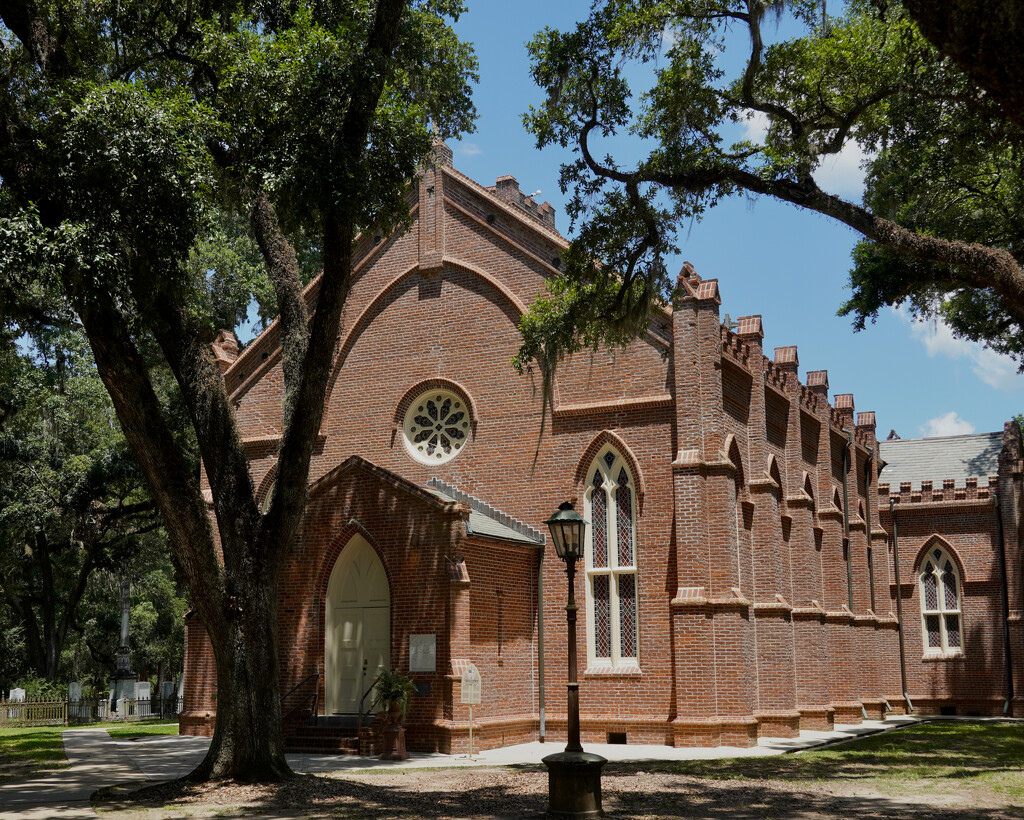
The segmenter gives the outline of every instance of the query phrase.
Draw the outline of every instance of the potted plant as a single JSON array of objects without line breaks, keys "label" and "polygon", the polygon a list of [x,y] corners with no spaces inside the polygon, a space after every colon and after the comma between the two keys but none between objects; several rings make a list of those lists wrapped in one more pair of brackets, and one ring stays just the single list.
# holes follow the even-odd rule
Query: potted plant
[{"label": "potted plant", "polygon": [[415,684],[411,678],[401,672],[394,670],[385,670],[380,673],[374,688],[374,706],[382,708],[387,710],[391,719],[395,721],[406,712],[412,695],[416,690]]},{"label": "potted plant", "polygon": [[398,671],[386,670],[381,672],[374,687],[374,706],[386,709],[388,717],[381,728],[382,752],[378,757],[382,760],[406,760],[409,756],[405,744],[405,729],[401,721],[408,707],[412,695],[415,691],[415,683],[406,675]]}]

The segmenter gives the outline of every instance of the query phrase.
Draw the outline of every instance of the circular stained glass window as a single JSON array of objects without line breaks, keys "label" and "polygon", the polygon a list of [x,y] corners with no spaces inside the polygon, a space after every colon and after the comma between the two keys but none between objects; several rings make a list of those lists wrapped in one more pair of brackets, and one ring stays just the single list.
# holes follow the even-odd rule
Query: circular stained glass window
[{"label": "circular stained glass window", "polygon": [[411,402],[405,416],[403,432],[406,447],[414,458],[425,463],[442,463],[452,459],[460,452],[468,441],[471,430],[471,419],[465,401],[455,393],[441,388],[424,392]]}]

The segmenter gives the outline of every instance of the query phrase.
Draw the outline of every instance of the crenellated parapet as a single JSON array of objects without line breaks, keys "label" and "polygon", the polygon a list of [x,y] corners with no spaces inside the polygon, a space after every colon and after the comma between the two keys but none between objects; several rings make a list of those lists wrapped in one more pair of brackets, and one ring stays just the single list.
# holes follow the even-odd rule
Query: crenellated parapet
[{"label": "crenellated parapet", "polygon": [[783,394],[788,394],[790,380],[796,378],[796,374],[789,371],[778,366],[776,355],[776,361],[773,361],[767,357],[764,357],[765,384],[770,387]]},{"label": "crenellated parapet", "polygon": [[501,201],[526,214],[553,230],[555,229],[555,208],[548,202],[538,203],[530,196],[525,194],[520,190],[517,180],[512,175],[504,175],[497,178],[495,185],[486,189],[492,193]]},{"label": "crenellated parapet", "polygon": [[991,499],[997,490],[999,483],[999,476],[990,476],[987,480],[970,477],[959,479],[949,478],[939,481],[925,480],[915,486],[912,482],[903,482],[894,487],[887,483],[879,483],[878,488],[879,501],[887,504],[890,499],[902,505],[957,502],[964,501],[983,501]]}]

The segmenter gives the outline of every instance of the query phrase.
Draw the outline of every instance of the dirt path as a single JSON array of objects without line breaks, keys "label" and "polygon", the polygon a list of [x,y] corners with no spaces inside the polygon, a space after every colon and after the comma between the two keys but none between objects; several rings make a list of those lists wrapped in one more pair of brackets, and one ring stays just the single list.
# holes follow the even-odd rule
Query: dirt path
[{"label": "dirt path", "polygon": [[[119,799],[96,806],[104,820],[135,820],[161,817],[274,818],[456,818],[460,820],[543,817],[547,806],[547,775],[544,769],[528,767],[503,769],[421,770],[378,773],[350,773],[335,777],[301,777],[280,786],[183,787],[168,785],[131,799]],[[657,771],[634,765],[608,765],[603,780],[604,807],[608,818],[692,818],[696,820],[816,820],[828,818],[876,819],[910,817],[943,820],[1024,818],[1024,810],[999,792],[969,785],[922,780],[898,780],[880,787],[878,781],[831,780],[827,782],[739,779],[711,780]]]}]

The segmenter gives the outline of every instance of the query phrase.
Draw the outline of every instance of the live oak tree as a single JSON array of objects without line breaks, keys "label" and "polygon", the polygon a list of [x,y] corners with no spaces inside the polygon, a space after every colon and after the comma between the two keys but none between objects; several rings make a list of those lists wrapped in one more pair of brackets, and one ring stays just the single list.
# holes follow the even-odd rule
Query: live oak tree
[{"label": "live oak tree", "polygon": [[[117,417],[162,516],[180,573],[215,650],[218,692],[216,726],[209,752],[192,777],[270,780],[288,775],[280,724],[275,587],[305,506],[310,458],[320,425],[342,308],[351,285],[354,241],[363,228],[387,233],[408,219],[407,189],[434,136],[451,137],[471,127],[474,112],[468,95],[476,60],[447,24],[462,11],[459,0],[357,0],[269,2],[96,2],[9,0],[0,6],[0,68],[6,80],[0,106],[0,298],[9,321],[47,324],[72,317],[82,325]],[[245,216],[279,314],[285,392],[275,491],[267,511],[259,510],[234,414],[208,350],[220,316],[216,266],[195,265],[191,254],[219,221],[215,214],[229,208]],[[168,367],[189,419],[212,492],[211,510],[154,388],[150,374],[155,363]],[[311,304],[302,294],[302,248],[318,256],[323,272]]]},{"label": "live oak tree", "polygon": [[1020,79],[1024,72],[1024,53],[1019,46],[1024,40],[1024,4],[1017,0],[948,0],[942,3],[932,3],[925,0],[904,0],[902,4],[917,24],[923,36],[940,52],[950,58],[979,86],[994,97],[1007,119],[1024,128],[1024,87]]},{"label": "live oak tree", "polygon": [[[852,295],[842,308],[860,328],[884,306],[907,303],[919,315],[940,315],[958,333],[1020,358],[1024,347],[1024,246],[1021,242],[1022,136],[1011,101],[1006,104],[929,43],[900,4],[854,0],[839,7],[813,0],[610,0],[596,3],[589,17],[570,32],[543,30],[531,43],[532,75],[546,96],[524,119],[540,145],[571,147],[576,157],[562,168],[562,190],[572,190],[569,213],[580,226],[560,279],[524,320],[520,365],[539,355],[550,359],[598,341],[620,342],[645,328],[652,303],[668,303],[677,295],[663,259],[676,249],[676,231],[724,197],[738,193],[769,196],[836,219],[862,234],[851,273]],[[865,201],[853,202],[819,187],[814,170],[856,140],[869,155]],[[906,3],[923,25],[950,14],[948,5]],[[637,162],[616,161],[617,138],[627,134],[643,152]],[[741,128],[753,118],[764,127],[752,137]],[[959,2],[950,7],[974,6],[980,16],[987,4]],[[972,56],[962,50],[955,56],[966,66]]]},{"label": "live oak tree", "polygon": [[97,571],[122,571],[136,553],[152,554],[141,544],[158,537],[159,519],[125,443],[85,343],[77,334],[57,330],[38,340],[31,353],[20,352],[9,339],[0,345],[0,591],[8,616],[0,619],[0,629],[21,628],[23,661],[33,676],[52,682],[64,682],[64,650],[80,641],[84,630],[83,604],[94,597]]}]

